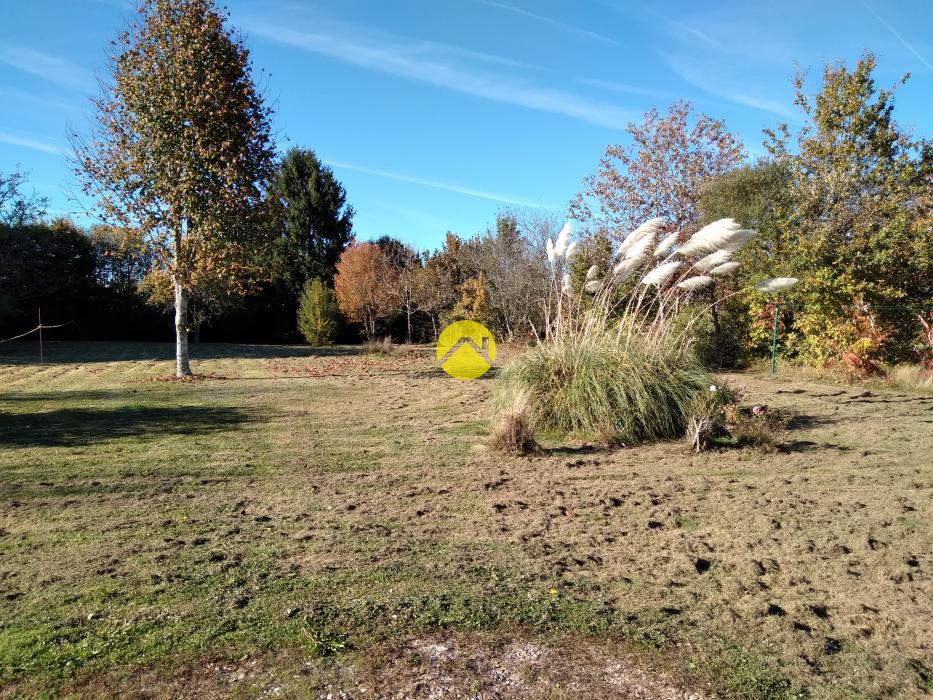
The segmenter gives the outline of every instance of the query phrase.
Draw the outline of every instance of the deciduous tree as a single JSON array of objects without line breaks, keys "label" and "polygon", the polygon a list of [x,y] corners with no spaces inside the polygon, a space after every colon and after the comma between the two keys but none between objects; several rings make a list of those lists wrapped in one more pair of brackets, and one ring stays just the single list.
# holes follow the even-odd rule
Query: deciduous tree
[{"label": "deciduous tree", "polygon": [[26,174],[17,169],[7,174],[0,172],[0,224],[13,227],[35,222],[45,216],[49,199],[39,196],[36,192],[28,193],[23,192],[23,186],[26,180]]},{"label": "deciduous tree", "polygon": [[527,335],[535,328],[542,325],[544,299],[548,292],[546,258],[520,230],[517,216],[508,212],[500,212],[496,220],[496,228],[467,241],[462,246],[460,254],[465,266],[474,273],[471,291],[482,281],[484,313],[497,330],[510,340],[517,334]]},{"label": "deciduous tree", "polygon": [[390,317],[398,308],[397,285],[394,270],[386,254],[380,246],[374,243],[353,244],[343,252],[337,265],[337,272],[334,279],[334,284],[338,305],[342,313],[349,319],[363,324],[366,337],[371,340],[375,337],[378,323]]},{"label": "deciduous tree", "polygon": [[821,87],[815,95],[806,94],[804,75],[795,78],[796,102],[806,122],[794,137],[785,126],[767,131],[771,155],[789,175],[789,197],[775,218],[781,255],[776,259],[788,273],[802,280],[788,297],[806,307],[795,314],[788,346],[812,362],[823,362],[842,353],[875,354],[881,359],[908,359],[917,311],[904,307],[928,305],[933,297],[933,234],[930,193],[933,170],[933,142],[915,138],[894,121],[894,89],[879,89],[874,81],[875,57],[866,53],[851,70],[839,63],[825,66]]},{"label": "deciduous tree", "polygon": [[420,255],[414,248],[388,236],[384,236],[376,242],[386,255],[388,262],[392,269],[396,287],[395,297],[398,302],[400,311],[405,315],[406,323],[406,343],[412,343],[412,317],[417,309],[416,298],[416,286],[417,276],[422,264]]},{"label": "deciduous tree", "polygon": [[136,227],[151,245],[160,268],[170,276],[174,287],[177,376],[190,374],[188,350],[188,301],[192,291],[206,285],[240,289],[259,273],[260,251],[269,241],[269,229],[263,214],[264,188],[273,172],[274,156],[269,127],[270,113],[254,85],[248,50],[227,25],[227,15],[216,8],[211,0],[141,0],[135,21],[114,40],[110,66],[112,78],[94,101],[96,128],[88,137],[72,134],[78,173],[88,194],[97,197],[105,216],[122,225]]},{"label": "deciduous tree", "polygon": [[630,145],[608,145],[596,173],[585,179],[583,191],[571,202],[571,215],[578,220],[589,221],[618,237],[644,221],[654,217],[662,217],[679,230],[688,232],[700,224],[699,191],[705,180],[729,171],[744,160],[743,144],[726,129],[725,124],[702,113],[693,118],[690,102],[680,101],[670,105],[667,116],[661,116],[655,108],[647,113],[642,124],[629,124],[626,130],[631,139]]},{"label": "deciduous tree", "polygon": [[453,232],[446,232],[444,247],[425,257],[423,267],[415,271],[413,294],[413,300],[419,310],[430,318],[436,341],[440,326],[458,301],[460,295],[459,288],[466,278],[461,259],[462,242]]}]

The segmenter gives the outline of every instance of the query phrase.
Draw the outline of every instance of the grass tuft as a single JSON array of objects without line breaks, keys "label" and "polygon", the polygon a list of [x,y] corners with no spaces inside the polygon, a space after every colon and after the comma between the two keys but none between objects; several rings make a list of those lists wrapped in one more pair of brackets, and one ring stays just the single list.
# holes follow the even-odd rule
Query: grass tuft
[{"label": "grass tuft", "polygon": [[498,418],[498,422],[494,425],[491,440],[492,447],[500,452],[516,455],[526,455],[534,453],[539,450],[528,414],[529,407],[527,394],[522,393],[515,396],[508,408],[502,411]]},{"label": "grass tuft", "polygon": [[362,347],[362,354],[379,354],[388,355],[392,353],[393,347],[392,339],[389,335],[384,337],[366,341]]}]

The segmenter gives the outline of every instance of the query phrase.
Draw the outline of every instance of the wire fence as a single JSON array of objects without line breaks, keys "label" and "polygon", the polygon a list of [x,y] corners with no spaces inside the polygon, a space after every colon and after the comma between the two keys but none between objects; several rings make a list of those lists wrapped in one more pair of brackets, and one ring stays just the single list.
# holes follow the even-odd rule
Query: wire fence
[{"label": "wire fence", "polygon": [[0,339],[0,344],[9,342],[26,337],[34,333],[38,333],[39,347],[39,360],[40,364],[44,363],[44,352],[42,330],[60,328],[74,324],[76,325],[74,320],[59,324],[43,324],[41,320],[41,309],[39,309],[38,318],[38,325],[31,329],[15,336],[8,338]]}]

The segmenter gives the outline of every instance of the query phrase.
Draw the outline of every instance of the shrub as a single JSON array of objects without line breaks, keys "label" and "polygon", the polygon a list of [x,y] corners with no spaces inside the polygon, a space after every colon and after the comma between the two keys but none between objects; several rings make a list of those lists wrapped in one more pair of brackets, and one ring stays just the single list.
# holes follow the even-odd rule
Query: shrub
[{"label": "shrub", "polygon": [[693,451],[700,452],[713,442],[721,446],[736,447],[755,447],[768,452],[775,450],[781,441],[781,434],[787,427],[787,419],[776,411],[764,406],[743,407],[739,405],[743,395],[743,389],[735,389],[725,384],[710,386],[708,391],[697,394],[691,406],[691,415],[687,433]]},{"label": "shrub", "polygon": [[318,346],[331,344],[336,334],[339,322],[339,315],[335,294],[318,278],[305,282],[298,311],[298,327],[305,339],[310,345]]},{"label": "shrub", "polygon": [[381,354],[388,355],[392,353],[393,349],[392,339],[389,335],[385,337],[368,340],[363,346],[363,354]]},{"label": "shrub", "polygon": [[749,409],[741,409],[734,407],[732,411],[727,411],[725,425],[734,445],[738,447],[754,447],[766,452],[773,452],[781,442],[781,433],[785,430],[787,423],[786,419],[774,410],[761,406],[755,406]]},{"label": "shrub", "polygon": [[699,452],[705,448],[709,439],[725,432],[727,410],[735,406],[737,398],[727,385],[718,386],[712,383],[707,390],[696,394],[689,407],[689,420],[686,433],[694,451]]}]

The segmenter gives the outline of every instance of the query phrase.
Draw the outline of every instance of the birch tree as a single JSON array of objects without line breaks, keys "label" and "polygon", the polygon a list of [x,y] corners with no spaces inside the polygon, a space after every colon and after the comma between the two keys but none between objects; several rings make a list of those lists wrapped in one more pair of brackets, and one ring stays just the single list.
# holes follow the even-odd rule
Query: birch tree
[{"label": "birch tree", "polygon": [[97,199],[106,218],[122,226],[136,226],[151,245],[160,269],[171,277],[174,288],[176,344],[176,375],[190,375],[188,348],[188,299],[200,285],[240,291],[261,273],[260,251],[270,238],[263,214],[263,190],[274,169],[274,150],[270,137],[270,112],[254,85],[248,49],[228,25],[229,17],[209,0],[140,0],[136,19],[111,43],[110,80],[101,82],[100,96],[92,100],[95,117],[90,135],[71,134],[77,172],[86,194]]}]

